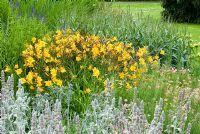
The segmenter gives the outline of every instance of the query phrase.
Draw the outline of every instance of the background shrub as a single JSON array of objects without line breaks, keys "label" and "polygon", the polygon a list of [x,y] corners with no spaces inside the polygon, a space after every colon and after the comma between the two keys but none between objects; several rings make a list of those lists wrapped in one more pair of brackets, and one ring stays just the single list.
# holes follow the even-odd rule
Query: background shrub
[{"label": "background shrub", "polygon": [[162,14],[165,19],[171,18],[173,21],[182,22],[199,23],[200,23],[200,1],[198,0],[162,0],[162,5],[165,10],[164,10]]}]

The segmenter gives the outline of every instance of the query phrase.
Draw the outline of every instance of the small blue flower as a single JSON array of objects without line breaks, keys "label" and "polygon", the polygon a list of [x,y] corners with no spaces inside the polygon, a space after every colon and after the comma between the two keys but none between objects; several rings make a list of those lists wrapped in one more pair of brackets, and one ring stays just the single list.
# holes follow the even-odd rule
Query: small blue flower
[{"label": "small blue flower", "polygon": [[19,8],[19,4],[18,0],[16,0],[15,6],[17,7],[15,8]]}]

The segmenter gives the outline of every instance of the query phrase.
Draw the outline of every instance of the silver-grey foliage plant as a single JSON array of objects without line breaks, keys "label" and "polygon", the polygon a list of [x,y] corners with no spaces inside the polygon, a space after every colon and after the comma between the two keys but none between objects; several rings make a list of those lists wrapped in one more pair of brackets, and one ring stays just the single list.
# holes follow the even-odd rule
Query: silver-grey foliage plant
[{"label": "silver-grey foliage plant", "polygon": [[[62,107],[60,99],[63,96],[59,96],[54,103],[50,102],[50,98],[46,97],[38,93],[34,99],[28,97],[28,94],[24,92],[24,89],[19,80],[18,88],[15,98],[13,89],[14,85],[14,79],[12,74],[6,82],[4,72],[1,72],[1,83],[2,83],[0,103],[0,134],[54,134],[75,133],[79,134],[83,133],[94,134],[118,134],[161,134],[165,131],[167,133],[172,133],[176,134],[183,133],[190,134],[191,124],[189,123],[187,128],[185,128],[188,114],[190,110],[190,102],[189,100],[186,106],[185,112],[182,116],[181,106],[183,102],[183,92],[180,93],[178,106],[176,111],[171,113],[172,119],[166,130],[164,130],[164,123],[165,115],[163,109],[163,99],[160,99],[156,106],[154,113],[154,119],[149,123],[144,112],[144,102],[139,100],[135,97],[133,101],[129,105],[126,101],[122,102],[124,101],[120,98],[117,102],[115,97],[113,96],[111,82],[108,80],[106,80],[106,92],[102,92],[100,95],[96,95],[92,96],[91,105],[85,113],[83,118],[80,118],[79,115],[75,114],[73,119],[70,118],[69,113],[70,98],[72,91],[72,86],[70,83],[68,88],[70,89],[68,97],[66,100],[67,102],[67,107]],[[30,109],[30,100],[32,99],[33,102]],[[135,96],[137,96],[137,91],[135,88]],[[67,123],[63,124],[64,120],[67,120]],[[63,111],[68,111],[66,112],[62,112]]]}]

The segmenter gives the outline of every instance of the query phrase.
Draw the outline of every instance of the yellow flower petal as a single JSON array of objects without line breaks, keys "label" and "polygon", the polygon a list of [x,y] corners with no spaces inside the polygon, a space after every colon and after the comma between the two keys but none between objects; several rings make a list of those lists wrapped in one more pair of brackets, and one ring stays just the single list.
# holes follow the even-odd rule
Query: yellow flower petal
[{"label": "yellow flower petal", "polygon": [[26,83],[26,79],[25,78],[21,78],[21,80],[20,78],[21,84],[25,84]]},{"label": "yellow flower petal", "polygon": [[14,69],[18,69],[19,67],[17,63],[14,67]]},{"label": "yellow flower petal", "polygon": [[36,38],[34,36],[32,39],[32,43],[35,43],[36,42]]},{"label": "yellow flower petal", "polygon": [[7,72],[11,72],[11,68],[8,66],[7,65],[4,71]]},{"label": "yellow flower petal", "polygon": [[93,69],[93,76],[97,78],[98,78],[100,74],[99,70],[95,67]]},{"label": "yellow flower petal", "polygon": [[91,89],[90,88],[86,88],[84,91],[85,94],[89,94],[91,91]]},{"label": "yellow flower petal", "polygon": [[161,55],[165,55],[165,51],[163,50],[161,50],[160,53]]},{"label": "yellow flower petal", "polygon": [[15,70],[15,71],[17,75],[20,75],[22,73],[22,69],[20,68],[18,69]]},{"label": "yellow flower petal", "polygon": [[52,82],[50,81],[45,81],[45,86],[49,87],[50,86],[52,85]]}]

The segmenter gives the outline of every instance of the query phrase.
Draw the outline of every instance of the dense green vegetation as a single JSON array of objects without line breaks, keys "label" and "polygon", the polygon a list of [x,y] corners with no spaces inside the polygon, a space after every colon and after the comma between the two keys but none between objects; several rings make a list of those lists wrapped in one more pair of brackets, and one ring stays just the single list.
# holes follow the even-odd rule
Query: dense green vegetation
[{"label": "dense green vegetation", "polygon": [[[161,97],[164,101],[163,109],[166,111],[166,118],[164,122],[164,129],[166,129],[167,125],[178,126],[181,121],[176,117],[171,122],[170,113],[176,111],[179,103],[178,93],[183,90],[185,96],[180,98],[186,101],[190,98],[192,110],[189,115],[183,130],[185,130],[190,121],[192,125],[191,133],[200,133],[199,118],[196,118],[196,113],[200,112],[200,99],[199,78],[198,74],[199,66],[198,67],[199,60],[196,65],[188,61],[190,56],[194,53],[189,46],[200,41],[200,25],[194,24],[183,24],[166,22],[161,19],[161,12],[163,9],[159,2],[137,2],[129,3],[125,2],[115,3],[110,3],[98,2],[95,0],[62,0],[58,1],[50,0],[31,1],[14,0],[9,2],[8,0],[1,0],[0,5],[0,70],[6,70],[6,77],[12,73],[15,78],[15,88],[19,79],[24,82],[23,84],[25,91],[33,100],[38,97],[36,93],[40,91],[43,96],[47,92],[50,96],[49,98],[53,105],[56,99],[60,99],[62,106],[61,113],[71,117],[76,113],[80,114],[81,121],[85,120],[85,111],[91,108],[91,100],[100,94],[101,91],[106,92],[106,85],[104,82],[108,77],[113,90],[113,94],[117,101],[122,97],[124,104],[131,102],[135,97],[133,92],[136,87],[138,90],[138,99],[144,101],[144,112],[147,116],[147,119],[150,123],[154,117],[155,106]],[[51,59],[54,63],[45,60],[44,56],[39,57],[40,50],[42,45],[42,52],[49,52],[54,59]],[[128,80],[130,70],[135,71],[144,72],[136,76],[132,73],[134,81]],[[124,47],[117,47],[123,44],[131,44],[130,49],[133,51],[126,52]],[[68,58],[60,56],[58,52],[62,52],[64,45]],[[104,50],[102,46],[106,46],[106,53],[108,57],[103,57],[104,61],[100,58],[103,54]],[[63,119],[61,125],[66,126],[70,120]],[[33,59],[25,56],[34,53]],[[29,80],[33,82],[34,89],[30,85]],[[183,131],[178,128],[174,128],[174,131]],[[128,57],[128,62],[121,59]],[[198,44],[193,49],[197,49],[198,54]],[[155,63],[155,67],[148,63]],[[109,73],[106,68],[114,72]],[[143,68],[134,68],[141,65]],[[29,105],[29,107],[32,112],[32,105]],[[73,128],[68,127],[66,132]],[[30,63],[29,68],[25,62]],[[119,62],[123,62],[118,65],[115,64]],[[84,47],[89,49],[84,51]],[[196,67],[192,70],[191,66]],[[129,56],[130,52],[134,54]],[[3,80],[3,74],[0,79]],[[67,99],[70,95],[70,101]],[[35,46],[39,47],[38,51]],[[36,90],[37,86],[41,87]],[[61,71],[66,74],[61,74]],[[56,74],[56,79],[53,78]],[[26,48],[28,52],[24,51]],[[126,86],[119,86],[124,84]]]},{"label": "dense green vegetation", "polygon": [[[134,14],[137,15],[137,14],[141,14],[145,16],[152,16],[153,18],[161,20],[162,19],[161,14],[161,13],[164,9],[162,8],[161,3],[157,2],[146,2],[128,3],[124,3],[118,2],[113,4],[113,8],[116,8],[125,10]],[[196,24],[184,23],[175,23],[176,27],[178,27],[180,31],[181,30],[185,30],[189,33],[187,34],[191,34],[191,37],[194,42],[199,42],[200,40],[200,25]]]},{"label": "dense green vegetation", "polygon": [[[55,3],[54,5],[54,1],[47,6],[41,4],[38,4],[33,11],[28,11],[32,8],[29,8],[34,5],[33,2],[26,3],[21,4],[23,5],[16,8],[14,5],[12,15],[15,14],[15,16],[10,18],[10,26],[2,31],[11,31],[8,39],[5,34],[2,34],[2,40],[5,46],[13,43],[13,47],[10,47],[15,50],[10,56],[6,56],[7,55],[5,52],[13,50],[3,50],[9,48],[8,47],[1,49],[2,55],[6,55],[2,58],[1,68],[8,64],[12,65],[18,60],[20,51],[23,47],[23,43],[30,39],[34,34],[34,32],[30,32],[25,29],[24,30],[20,30],[21,34],[18,33],[18,29],[23,28],[19,25],[25,25],[32,30],[29,23],[32,23],[33,27],[35,27],[35,32],[40,32],[34,35],[38,37],[47,32],[58,28],[66,28],[70,27],[74,30],[79,30],[84,33],[97,34],[101,36],[108,37],[116,36],[121,41],[125,41],[130,42],[137,48],[143,46],[149,46],[150,51],[153,53],[159,52],[161,49],[165,49],[168,54],[163,61],[174,65],[183,66],[186,59],[184,57],[187,53],[185,50],[187,45],[189,41],[187,37],[181,36],[185,34],[176,31],[178,30],[172,26],[163,23],[158,21],[147,18],[147,17],[143,19],[139,16],[134,15],[139,19],[136,23],[132,18],[134,17],[130,14],[121,12],[115,13],[115,11],[108,11],[110,14],[97,9],[92,14],[88,15],[86,14],[93,8],[87,7],[82,8],[79,6],[88,2],[83,3],[75,4],[67,2],[67,6],[63,2],[65,1],[60,1]],[[40,12],[43,6],[47,9],[44,9],[43,16]],[[94,8],[94,5],[91,1],[89,4]],[[22,38],[18,38],[16,34],[23,36]],[[15,59],[4,59],[8,57],[12,57]],[[42,31],[36,29],[41,26]],[[31,16],[32,19],[33,17],[33,21],[29,21]],[[155,30],[155,27],[160,28]],[[47,10],[49,8],[52,10]],[[18,23],[17,26],[15,23]],[[55,8],[51,8],[52,6]],[[58,6],[60,10],[58,10]],[[179,47],[179,49],[176,48]]]}]

